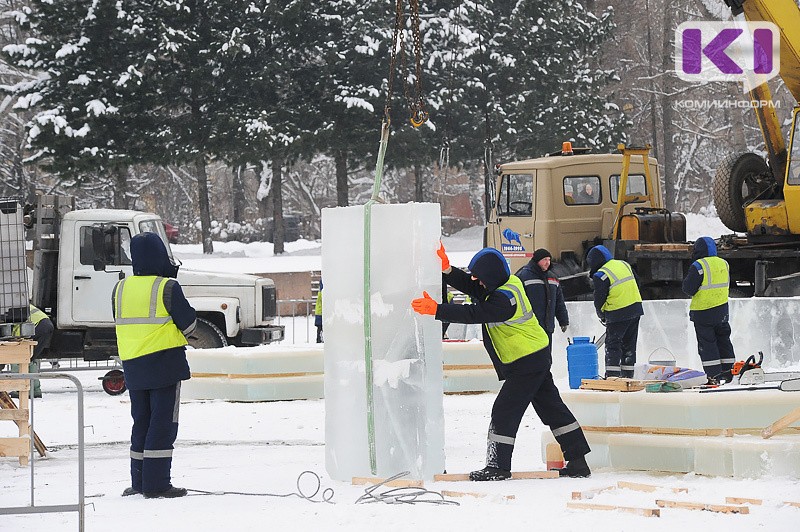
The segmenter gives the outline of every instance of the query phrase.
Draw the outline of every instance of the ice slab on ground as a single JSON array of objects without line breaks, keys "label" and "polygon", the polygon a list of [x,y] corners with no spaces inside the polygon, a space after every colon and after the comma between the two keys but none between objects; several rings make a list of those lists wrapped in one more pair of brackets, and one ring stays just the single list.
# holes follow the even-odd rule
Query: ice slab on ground
[{"label": "ice slab on ground", "polygon": [[[767,441],[758,436],[744,435],[725,437],[648,434],[618,434],[587,432],[586,436],[592,450],[587,456],[587,462],[592,469],[609,468],[616,470],[629,470],[686,473],[692,472],[703,475],[742,478],[768,478],[777,476],[800,479],[800,435],[791,434],[775,436]],[[550,433],[543,433],[541,445],[542,456],[544,461],[546,445],[556,442]]]},{"label": "ice slab on ground", "polygon": [[[370,213],[369,265],[365,276],[365,223],[368,215],[366,206],[324,209],[322,221],[323,242],[322,275],[324,280],[323,319],[325,334],[325,350],[326,467],[332,478],[342,480],[374,474],[386,477],[405,471],[413,478],[430,478],[444,469],[444,437],[441,323],[428,316],[416,315],[409,304],[425,290],[439,302],[441,298],[441,267],[436,252],[439,244],[441,223],[439,204],[417,204],[373,205]],[[369,292],[372,354],[372,402],[367,391],[367,334],[365,330],[365,286],[370,284]],[[376,471],[372,470],[370,459],[370,431],[374,433]]]},{"label": "ice slab on ground", "polygon": [[[763,366],[768,370],[800,364],[800,297],[785,298],[735,298],[730,300],[730,322],[732,330],[732,340],[737,360],[742,360],[761,351],[765,354]],[[693,324],[688,317],[690,299],[643,301],[645,314],[640,321],[637,349],[637,362],[644,363],[651,357],[661,359],[673,354],[678,366],[702,370]],[[557,326],[553,336],[553,373],[556,378],[567,377],[566,358],[567,339],[576,336],[600,337],[605,331],[597,316],[592,302],[567,302],[570,323],[566,335]],[[601,348],[599,354],[599,370],[604,373],[605,348]]]},{"label": "ice slab on ground", "polygon": [[[249,348],[191,349],[186,352],[193,377],[182,385],[182,398],[192,400],[266,401],[323,398],[323,344],[278,344]],[[443,342],[443,388],[445,393],[498,391],[500,384],[482,343],[478,341],[468,342]]]}]

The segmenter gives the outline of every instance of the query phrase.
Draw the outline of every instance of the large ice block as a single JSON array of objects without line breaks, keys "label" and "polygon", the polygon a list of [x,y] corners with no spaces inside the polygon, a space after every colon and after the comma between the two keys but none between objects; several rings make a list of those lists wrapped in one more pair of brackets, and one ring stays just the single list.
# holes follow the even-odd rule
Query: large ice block
[{"label": "large ice block", "polygon": [[[444,470],[444,434],[441,323],[428,316],[421,316],[411,311],[410,302],[424,291],[441,301],[441,267],[435,252],[439,244],[441,222],[439,204],[375,205],[371,206],[371,232],[368,276],[364,272],[366,206],[324,209],[322,220],[323,245],[322,274],[324,281],[323,320],[325,332],[325,359],[324,370],[326,425],[326,469],[333,479],[343,480],[374,474],[385,477],[408,470],[413,478],[429,478]],[[367,283],[369,287],[372,352],[372,406],[368,401],[364,296]],[[370,456],[370,433],[374,430],[376,471],[372,471]]]},{"label": "large ice block", "polygon": [[[742,360],[760,351],[764,353],[764,367],[768,370],[800,364],[800,325],[794,325],[800,322],[800,297],[785,298],[739,298],[730,300],[730,320],[732,331],[732,339],[737,359]],[[651,355],[658,359],[667,356],[665,349],[674,355],[678,366],[702,370],[693,324],[688,317],[690,299],[643,301],[645,315],[641,318],[638,339],[637,362],[646,362]],[[558,379],[567,377],[566,360],[567,337],[580,336],[598,337],[606,331],[598,319],[592,302],[567,302],[570,323],[566,335],[557,326],[553,336],[553,374]],[[599,369],[603,374],[605,349],[601,348],[599,355]]]}]

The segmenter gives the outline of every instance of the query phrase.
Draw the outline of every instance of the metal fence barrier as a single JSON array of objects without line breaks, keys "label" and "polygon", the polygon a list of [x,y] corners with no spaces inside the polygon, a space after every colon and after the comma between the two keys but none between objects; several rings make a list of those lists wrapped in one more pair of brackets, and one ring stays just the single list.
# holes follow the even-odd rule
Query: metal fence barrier
[{"label": "metal fence barrier", "polygon": [[78,512],[78,531],[83,532],[85,528],[85,495],[84,490],[85,486],[84,469],[85,465],[84,452],[84,392],[80,381],[74,376],[61,373],[1,373],[0,380],[24,379],[28,380],[41,379],[68,379],[76,386],[78,397],[77,421],[78,425],[78,504],[70,504],[35,506],[34,468],[35,456],[33,442],[33,433],[35,429],[34,418],[34,400],[31,394],[30,418],[30,505],[17,507],[0,507],[0,515],[73,512]]},{"label": "metal fence barrier", "polygon": [[[302,331],[298,336],[298,326],[304,326],[305,334],[305,342],[308,343],[312,342],[310,332],[314,317],[314,308],[316,304],[316,299],[287,299],[283,300],[277,300],[277,315],[276,320],[278,325],[282,325],[281,320],[292,318],[291,334],[283,340],[293,343],[297,343],[298,339],[303,337]],[[283,310],[288,310],[285,314]]]}]

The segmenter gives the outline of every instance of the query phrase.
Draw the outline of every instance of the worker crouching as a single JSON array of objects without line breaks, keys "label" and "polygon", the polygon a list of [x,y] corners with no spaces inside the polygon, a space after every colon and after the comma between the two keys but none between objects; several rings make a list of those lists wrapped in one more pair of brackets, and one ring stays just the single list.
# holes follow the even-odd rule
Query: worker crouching
[{"label": "worker crouching", "polygon": [[543,423],[549,426],[569,464],[559,471],[561,476],[586,477],[591,474],[584,456],[591,451],[580,426],[561,398],[550,371],[551,362],[548,336],[535,317],[521,281],[510,273],[507,262],[496,249],[486,248],[477,253],[469,265],[472,276],[459,269],[451,267],[442,246],[439,250],[445,282],[471,297],[472,304],[439,304],[426,293],[412,302],[412,307],[417,313],[432,315],[438,320],[456,323],[482,323],[483,343],[503,384],[493,405],[488,435],[486,467],[470,473],[470,479],[476,481],[503,480],[511,477],[511,463],[517,431],[527,407],[531,404]]}]

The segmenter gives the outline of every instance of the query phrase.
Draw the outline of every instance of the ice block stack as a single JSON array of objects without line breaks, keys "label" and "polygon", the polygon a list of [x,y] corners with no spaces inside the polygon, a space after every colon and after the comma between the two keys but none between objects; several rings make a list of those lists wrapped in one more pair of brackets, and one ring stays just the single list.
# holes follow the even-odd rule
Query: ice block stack
[{"label": "ice block stack", "polygon": [[[25,258],[25,238],[22,208],[16,200],[10,199],[0,199],[0,323],[8,324],[25,322],[28,318],[29,310],[26,263]],[[11,334],[5,330],[3,334]]]},{"label": "ice block stack", "polygon": [[[420,316],[411,311],[410,302],[425,290],[441,301],[441,267],[435,252],[439,243],[441,222],[439,204],[417,204],[371,206],[368,266],[365,277],[365,222],[368,214],[365,206],[324,209],[322,221],[323,240],[322,273],[324,281],[323,320],[325,335],[324,375],[326,422],[326,467],[332,478],[349,481],[351,477],[375,475],[386,477],[408,470],[411,478],[429,478],[444,470],[444,440],[441,324],[429,316]],[[369,299],[372,347],[369,355],[365,329],[365,290]],[[366,386],[371,376],[372,385],[369,394]],[[371,440],[374,444],[374,455],[370,448]]]}]

